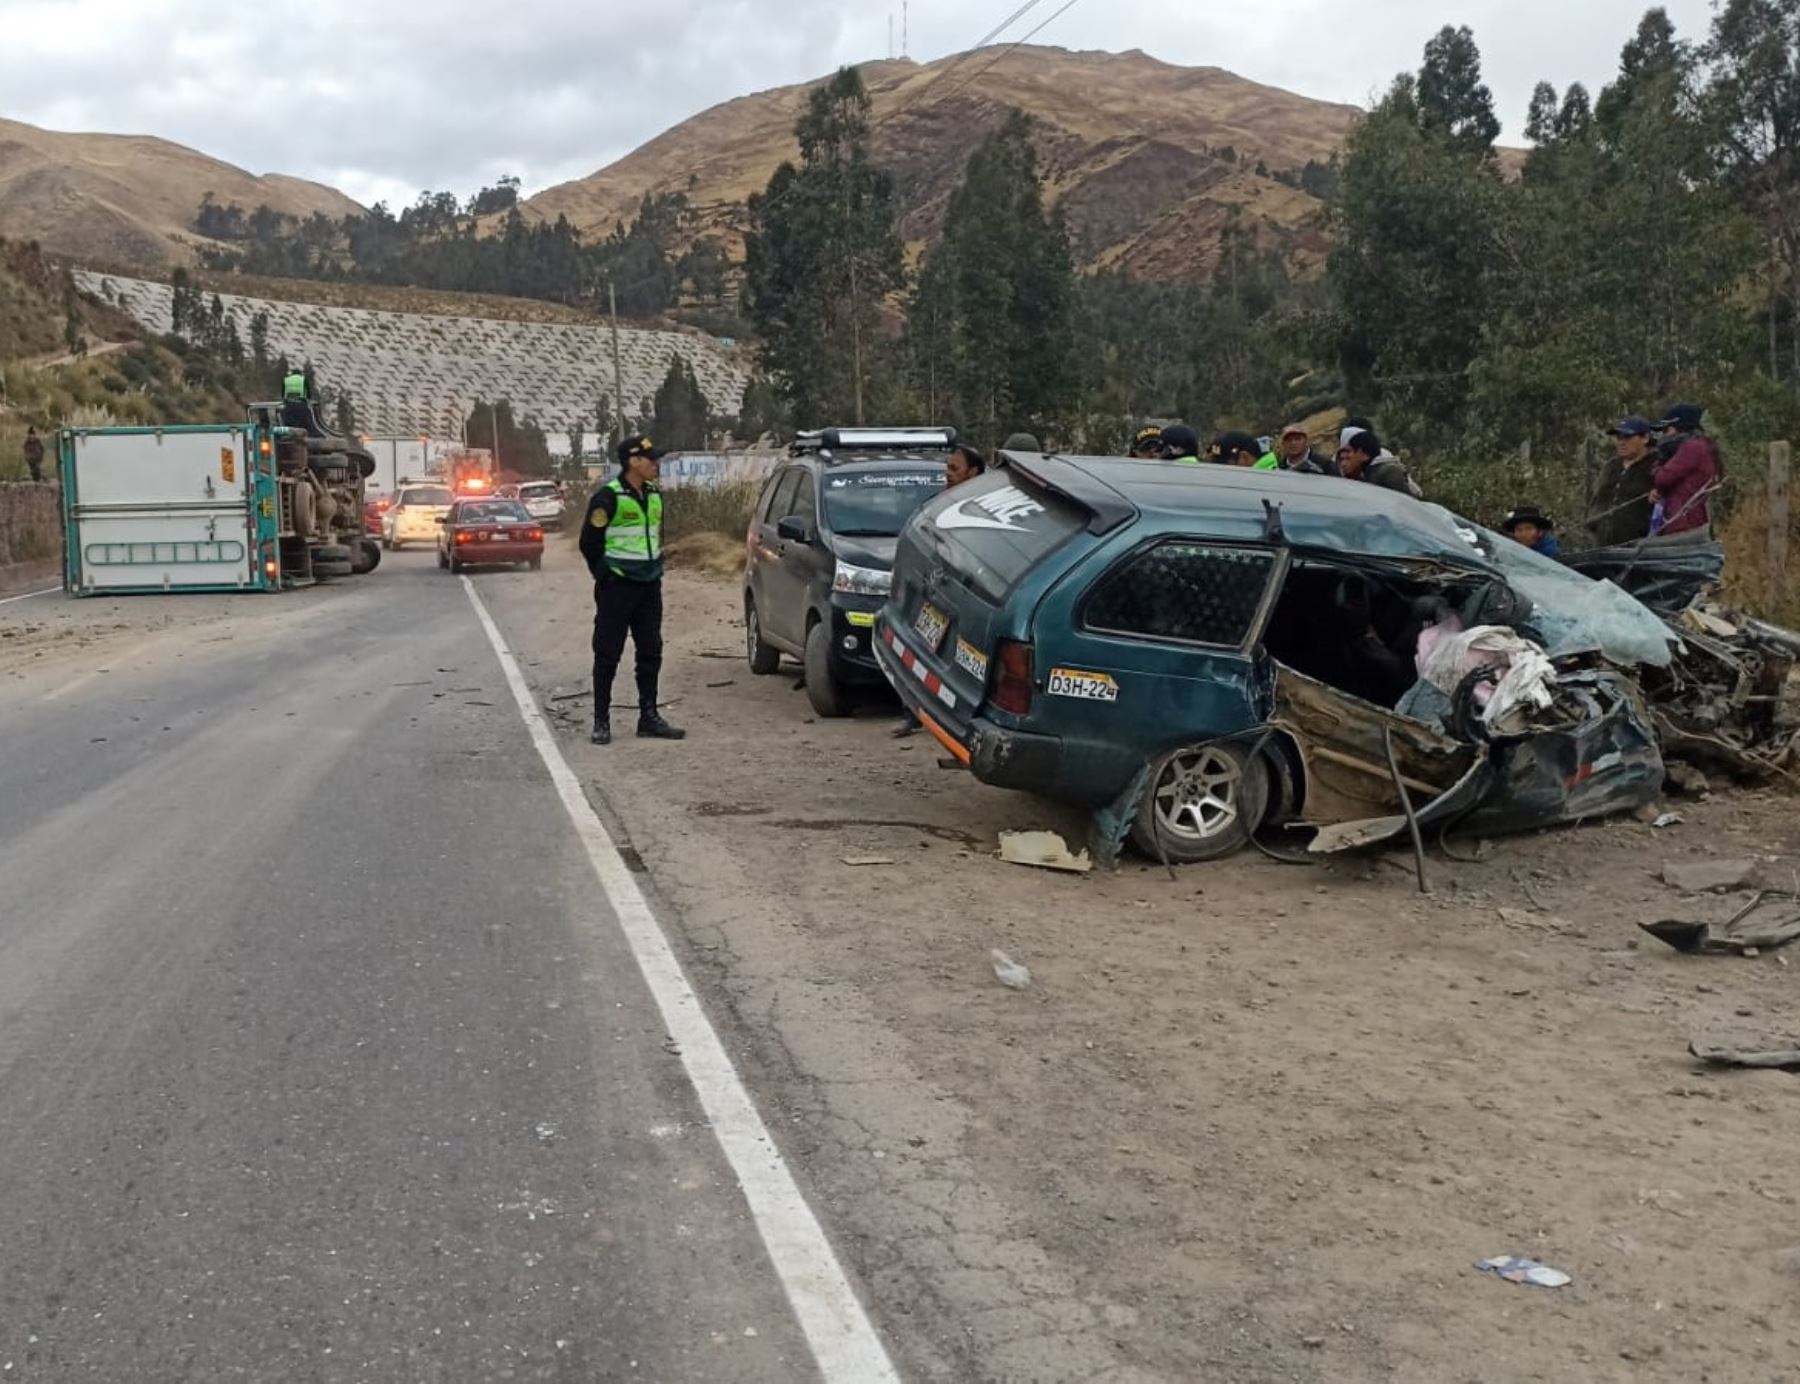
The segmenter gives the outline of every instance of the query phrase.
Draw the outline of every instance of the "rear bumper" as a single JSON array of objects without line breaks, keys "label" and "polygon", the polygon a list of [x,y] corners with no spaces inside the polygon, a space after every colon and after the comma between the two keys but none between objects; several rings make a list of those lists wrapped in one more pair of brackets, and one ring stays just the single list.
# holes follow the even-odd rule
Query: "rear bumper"
[{"label": "rear bumper", "polygon": [[458,561],[467,565],[500,564],[521,562],[540,557],[544,551],[541,543],[468,543],[451,545],[450,555]]}]

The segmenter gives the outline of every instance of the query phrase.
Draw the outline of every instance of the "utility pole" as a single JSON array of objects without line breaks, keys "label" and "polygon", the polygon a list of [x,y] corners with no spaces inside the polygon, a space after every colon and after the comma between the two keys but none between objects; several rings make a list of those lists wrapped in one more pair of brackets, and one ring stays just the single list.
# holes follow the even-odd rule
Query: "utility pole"
[{"label": "utility pole", "polygon": [[623,441],[625,433],[623,387],[615,285],[610,280],[608,286],[614,375],[615,453],[617,445]]},{"label": "utility pole", "polygon": [[492,473],[497,479],[500,469],[500,452],[497,422],[497,405],[490,401],[490,422],[492,442]]},{"label": "utility pole", "polygon": [[902,15],[902,30],[901,53],[902,58],[909,57],[909,0],[903,0]]}]

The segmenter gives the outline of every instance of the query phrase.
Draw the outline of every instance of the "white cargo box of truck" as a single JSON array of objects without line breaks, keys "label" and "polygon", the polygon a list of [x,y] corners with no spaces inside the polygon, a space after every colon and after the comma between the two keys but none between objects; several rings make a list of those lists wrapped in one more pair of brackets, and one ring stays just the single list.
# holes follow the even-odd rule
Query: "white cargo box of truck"
[{"label": "white cargo box of truck", "polygon": [[70,429],[60,439],[66,549],[65,587],[78,594],[174,591],[237,591],[278,589],[280,583],[277,526],[278,497],[272,454],[265,429],[249,423],[152,428]]}]

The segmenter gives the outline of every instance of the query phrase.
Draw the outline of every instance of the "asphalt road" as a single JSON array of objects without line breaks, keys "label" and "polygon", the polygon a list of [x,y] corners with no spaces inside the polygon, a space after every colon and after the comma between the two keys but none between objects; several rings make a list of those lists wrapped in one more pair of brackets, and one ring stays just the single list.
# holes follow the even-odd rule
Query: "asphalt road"
[{"label": "asphalt road", "polygon": [[[424,555],[402,554],[369,580],[275,598],[241,597],[228,624],[111,635],[92,647],[0,665],[0,1176],[0,1380],[793,1380],[814,1377],[812,1357],[724,1159],[463,591]],[[0,623],[41,618],[46,598],[0,609]],[[524,573],[480,575],[478,583],[529,584]]]}]

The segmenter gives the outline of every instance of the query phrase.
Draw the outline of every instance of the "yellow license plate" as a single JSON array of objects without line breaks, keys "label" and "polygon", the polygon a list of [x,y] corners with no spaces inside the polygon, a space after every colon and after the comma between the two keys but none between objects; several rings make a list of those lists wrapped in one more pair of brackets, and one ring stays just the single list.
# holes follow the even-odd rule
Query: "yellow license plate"
[{"label": "yellow license plate", "polygon": [[914,630],[926,644],[929,651],[935,653],[941,645],[949,627],[949,617],[929,602],[924,602],[914,620]]}]

